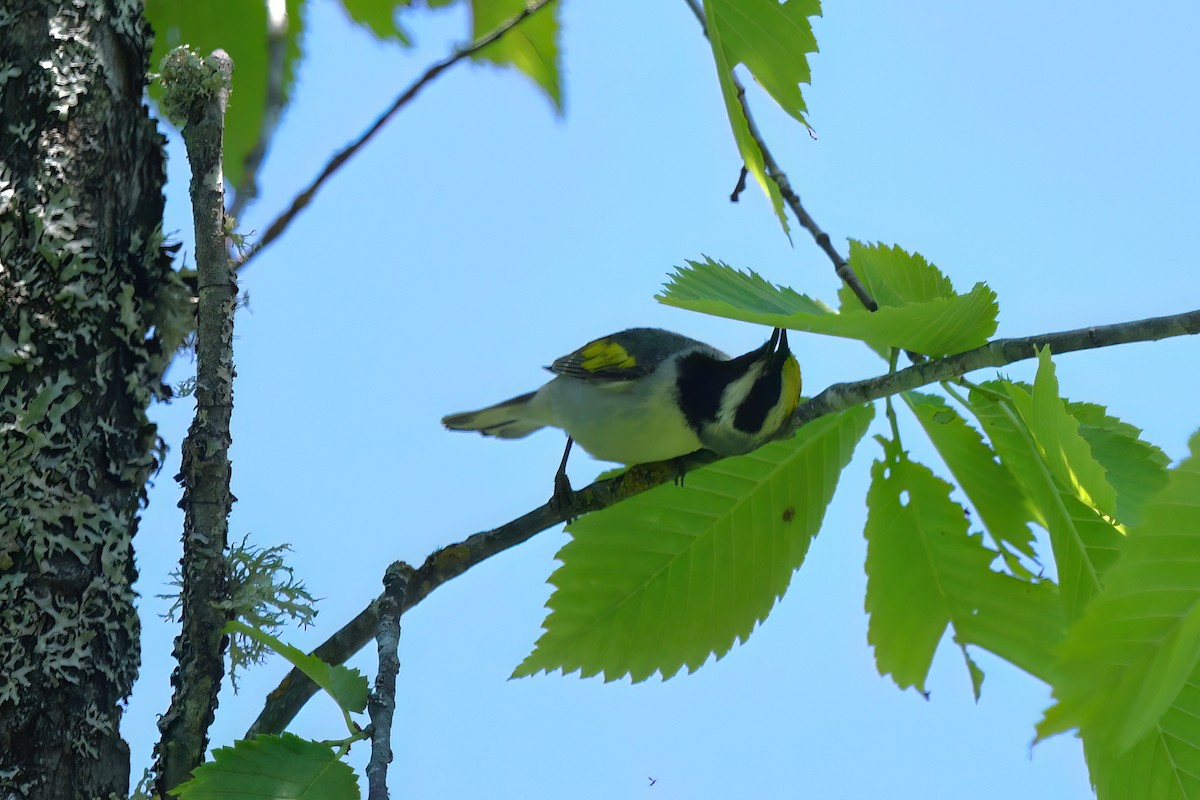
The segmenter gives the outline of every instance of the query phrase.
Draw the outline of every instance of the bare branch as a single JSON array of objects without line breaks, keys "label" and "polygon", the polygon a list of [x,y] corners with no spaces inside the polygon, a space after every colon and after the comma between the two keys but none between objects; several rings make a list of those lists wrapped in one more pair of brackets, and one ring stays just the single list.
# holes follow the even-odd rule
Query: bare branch
[{"label": "bare branch", "polygon": [[228,574],[225,556],[229,512],[234,499],[230,491],[230,461],[233,365],[232,348],[236,282],[226,243],[223,184],[221,178],[223,128],[233,66],[229,56],[221,49],[204,59],[182,46],[169,54],[163,65],[164,107],[182,131],[191,169],[190,192],[194,218],[198,284],[196,414],[182,448],[181,484],[184,514],[181,604],[182,629],[174,644],[173,699],[158,725],[162,736],[156,748],[157,795],[163,796],[184,781],[203,760],[224,670],[222,627],[228,620]]},{"label": "bare branch", "polygon": [[403,562],[394,562],[386,571],[383,579],[384,593],[376,602],[378,621],[376,635],[379,667],[374,690],[369,701],[369,711],[371,722],[371,755],[366,771],[369,788],[369,800],[388,800],[389,794],[386,781],[388,766],[392,760],[391,736],[395,702],[396,679],[399,669],[398,650],[400,634],[400,615],[406,599],[408,585],[415,572],[412,567]]},{"label": "bare branch", "polygon": [[[1055,354],[1200,333],[1200,309],[1183,314],[1020,338],[996,340],[972,351],[916,364],[900,371],[857,382],[832,385],[799,407],[781,437],[789,436],[800,426],[821,417],[904,391],[964,375],[978,369],[1001,366],[1035,357],[1035,348],[1050,347]],[[665,462],[638,465],[611,479],[594,483],[554,505],[546,504],[494,530],[479,533],[434,552],[413,575],[403,607],[404,612],[419,603],[435,589],[483,561],[521,543],[554,525],[613,505],[719,459],[709,451],[700,451]],[[281,732],[317,689],[300,671],[294,669],[268,697],[263,711],[246,735]],[[329,663],[343,663],[371,640],[378,622],[377,600],[312,652]]]},{"label": "bare branch", "polygon": [[553,0],[538,0],[527,5],[522,12],[511,18],[487,35],[456,51],[450,56],[428,68],[424,74],[399,95],[390,107],[356,140],[333,156],[314,180],[294,198],[289,208],[272,221],[260,239],[237,264],[237,269],[241,270],[262,250],[280,236],[297,216],[312,200],[319,189],[352,157],[402,108],[443,71],[492,44],[518,25],[555,1]]},{"label": "bare branch", "polygon": [[924,361],[897,372],[865,381],[832,385],[798,409],[783,435],[788,435],[800,426],[821,416],[898,393],[934,383],[960,377],[975,370],[998,367],[1036,357],[1036,350],[1048,346],[1055,355],[1064,353],[1200,333],[1200,310],[1175,315],[1019,338],[995,340],[980,348],[944,358]]}]

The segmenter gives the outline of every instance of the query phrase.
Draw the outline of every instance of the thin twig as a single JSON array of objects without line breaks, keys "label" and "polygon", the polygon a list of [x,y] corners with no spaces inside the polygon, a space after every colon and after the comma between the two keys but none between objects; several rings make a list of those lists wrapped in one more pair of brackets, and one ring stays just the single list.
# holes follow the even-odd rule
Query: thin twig
[{"label": "thin twig", "polygon": [[734,203],[739,202],[741,193],[745,190],[748,176],[748,170],[744,163],[739,172],[739,176],[735,188],[730,196],[730,201]]},{"label": "thin twig", "polygon": [[[1200,333],[1200,309],[1183,314],[1020,338],[996,340],[974,350],[919,364],[863,381],[832,385],[799,407],[781,437],[790,436],[798,427],[818,418],[901,392],[964,375],[978,369],[997,367],[1035,357],[1035,348],[1049,346],[1054,354]],[[715,453],[700,451],[665,462],[638,465],[611,479],[593,483],[560,502],[546,504],[494,530],[476,534],[432,553],[412,577],[403,612],[418,604],[435,589],[487,559],[521,543],[554,525],[613,505],[717,460]],[[317,689],[300,671],[294,669],[268,697],[264,709],[246,735],[281,732]],[[372,639],[379,618],[374,602],[312,652],[327,663],[343,663]]]},{"label": "thin twig", "polygon": [[849,287],[865,308],[872,312],[878,310],[878,305],[858,278],[852,268],[833,245],[830,236],[822,230],[803,206],[798,195],[792,188],[786,174],[780,168],[766,145],[751,113],[745,97],[745,90],[735,74],[732,78],[737,90],[738,99],[745,114],[750,134],[760,148],[766,173],[775,181],[785,202],[792,211],[800,225],[809,232],[818,246],[833,263],[837,276]]},{"label": "thin twig", "polygon": [[384,592],[376,604],[378,619],[376,636],[379,666],[374,689],[368,706],[371,722],[371,754],[366,770],[369,789],[369,800],[388,800],[387,770],[392,758],[391,736],[395,704],[396,679],[399,669],[398,649],[400,636],[400,618],[407,594],[408,585],[415,572],[412,567],[403,562],[396,562],[386,569],[383,580]]},{"label": "thin twig", "polygon": [[325,182],[365,145],[392,117],[443,71],[492,44],[518,25],[555,1],[553,0],[538,0],[527,6],[518,14],[505,22],[489,34],[458,50],[448,57],[428,68],[425,73],[396,98],[391,107],[376,119],[359,138],[333,156],[314,180],[295,197],[288,209],[271,222],[258,242],[249,249],[236,266],[240,271],[262,250],[280,236],[303,209],[308,205]]},{"label": "thin twig", "polygon": [[[878,307],[849,264],[838,252],[827,233],[823,231],[803,206],[797,193],[793,190],[785,173],[781,170],[763,139],[745,98],[745,90],[737,75],[732,74],[732,81],[737,90],[737,97],[747,123],[749,132],[762,154],[765,172],[777,185],[783,198],[801,226],[808,231],[818,246],[833,263],[836,274],[853,292],[868,310],[875,311]],[[699,0],[685,0],[699,23],[703,33],[707,37],[707,25],[704,11]],[[734,191],[730,201],[736,202],[739,191]],[[739,182],[740,187],[745,176],[744,169]]]},{"label": "thin twig", "polygon": [[224,119],[233,67],[230,57],[220,49],[204,60],[184,47],[172,51],[163,67],[164,107],[182,131],[191,170],[190,192],[194,217],[198,290],[197,323],[196,414],[183,444],[181,471],[177,477],[183,488],[184,525],[181,576],[181,631],[174,644],[175,670],[171,679],[175,691],[169,708],[159,721],[161,737],[156,749],[156,793],[164,798],[203,761],[224,670],[222,627],[230,619],[226,550],[228,518],[234,498],[230,490],[231,467],[228,456],[234,370],[232,352],[236,281],[226,244],[224,197],[221,176]]}]

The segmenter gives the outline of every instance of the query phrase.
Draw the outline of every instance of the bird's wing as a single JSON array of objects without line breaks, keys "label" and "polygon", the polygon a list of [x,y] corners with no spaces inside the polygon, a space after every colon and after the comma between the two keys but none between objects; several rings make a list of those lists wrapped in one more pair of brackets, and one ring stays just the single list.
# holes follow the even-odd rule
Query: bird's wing
[{"label": "bird's wing", "polygon": [[592,341],[570,354],[557,359],[547,369],[556,374],[584,380],[617,381],[633,380],[650,374],[667,358],[681,351],[699,348],[716,353],[709,346],[690,338],[664,330],[636,328],[624,331]]}]

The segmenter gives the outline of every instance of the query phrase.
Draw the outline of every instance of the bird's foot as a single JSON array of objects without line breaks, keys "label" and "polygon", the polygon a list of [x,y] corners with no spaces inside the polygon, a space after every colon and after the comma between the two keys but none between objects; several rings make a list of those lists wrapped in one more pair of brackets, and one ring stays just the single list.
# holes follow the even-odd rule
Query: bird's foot
[{"label": "bird's foot", "polygon": [[554,490],[549,502],[551,509],[563,516],[565,521],[569,523],[574,521],[575,517],[568,512],[574,501],[575,494],[568,477],[563,470],[555,474],[554,483]]}]

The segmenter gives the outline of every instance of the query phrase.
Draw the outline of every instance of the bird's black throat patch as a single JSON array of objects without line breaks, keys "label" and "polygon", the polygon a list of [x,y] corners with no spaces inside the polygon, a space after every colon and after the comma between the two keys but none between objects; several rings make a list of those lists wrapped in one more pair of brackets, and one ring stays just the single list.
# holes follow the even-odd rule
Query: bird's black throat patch
[{"label": "bird's black throat patch", "polygon": [[722,367],[726,362],[719,361],[701,353],[692,353],[681,359],[678,365],[678,373],[676,381],[676,389],[679,405],[689,426],[698,433],[706,423],[715,421],[720,407],[720,399],[725,383],[722,379]]},{"label": "bird's black throat patch", "polygon": [[[779,400],[782,390],[782,370],[772,362],[764,370],[752,386],[745,400],[738,406],[734,418],[734,428],[749,434],[756,434],[762,430],[769,412]],[[781,362],[786,355],[776,356]]]},{"label": "bird's black throat patch", "polygon": [[[676,385],[679,405],[689,426],[698,433],[705,424],[715,422],[720,411],[722,395],[728,385],[744,375],[761,355],[759,351],[753,351],[732,360],[720,360],[699,352],[691,353],[680,360]],[[765,419],[766,409],[761,414]],[[739,409],[738,418],[743,415]]]}]

